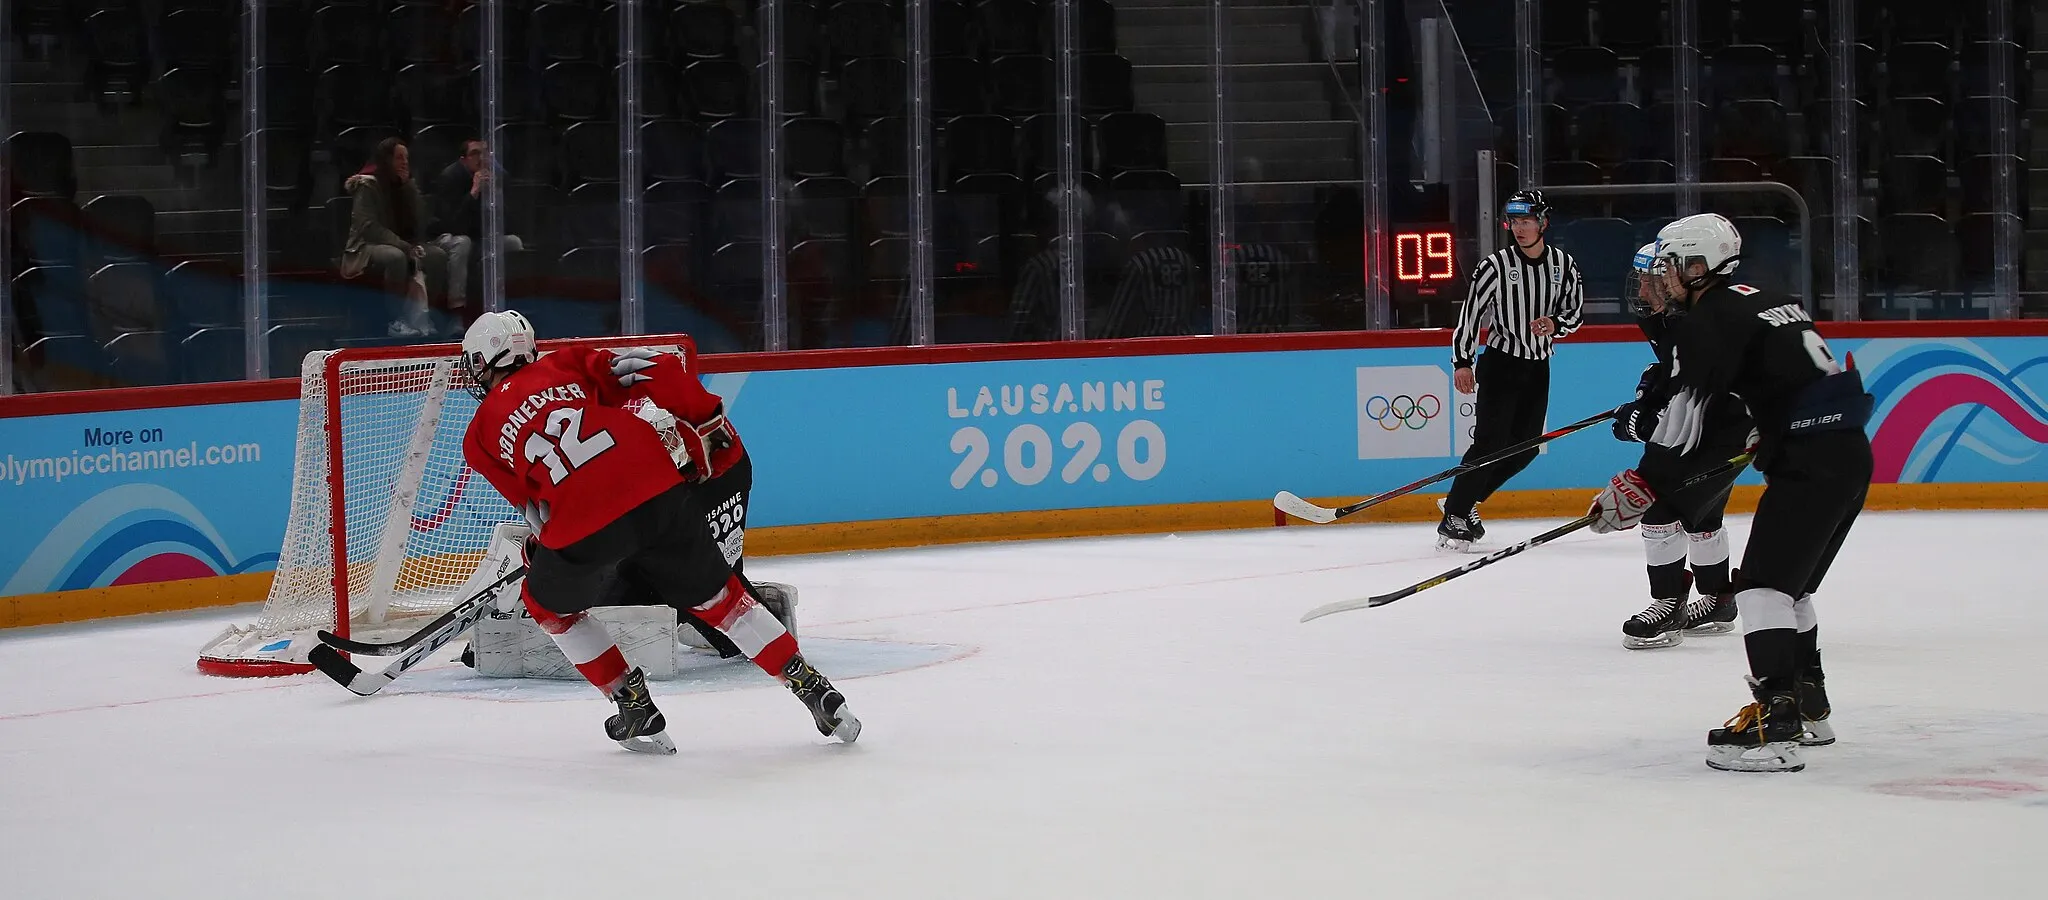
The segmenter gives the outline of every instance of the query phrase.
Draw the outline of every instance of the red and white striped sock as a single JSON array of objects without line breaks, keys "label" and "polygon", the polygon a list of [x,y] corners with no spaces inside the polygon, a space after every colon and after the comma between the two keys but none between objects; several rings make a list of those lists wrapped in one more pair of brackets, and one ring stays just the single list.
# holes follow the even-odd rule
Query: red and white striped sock
[{"label": "red and white striped sock", "polygon": [[713,599],[694,608],[700,619],[711,624],[732,641],[737,648],[770,675],[780,677],[783,668],[799,651],[796,640],[772,614],[747,592],[737,575],[733,575]]},{"label": "red and white striped sock", "polygon": [[558,648],[586,679],[608,697],[617,691],[628,671],[626,660],[601,623],[592,618],[586,613],[556,614],[538,605],[529,595],[524,598],[528,612],[543,631],[548,633]]}]

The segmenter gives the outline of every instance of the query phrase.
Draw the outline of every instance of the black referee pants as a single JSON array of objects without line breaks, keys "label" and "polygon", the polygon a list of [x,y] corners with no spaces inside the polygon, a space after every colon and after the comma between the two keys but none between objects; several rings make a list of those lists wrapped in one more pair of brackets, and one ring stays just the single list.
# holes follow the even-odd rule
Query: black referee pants
[{"label": "black referee pants", "polygon": [[[1549,391],[1550,369],[1548,360],[1527,360],[1490,348],[1481,353],[1475,363],[1476,392],[1473,441],[1462,461],[1472,462],[1543,433]],[[1534,460],[1538,451],[1534,448],[1493,464],[1458,476],[1450,488],[1445,512],[1468,516],[1474,505],[1484,501]]]}]

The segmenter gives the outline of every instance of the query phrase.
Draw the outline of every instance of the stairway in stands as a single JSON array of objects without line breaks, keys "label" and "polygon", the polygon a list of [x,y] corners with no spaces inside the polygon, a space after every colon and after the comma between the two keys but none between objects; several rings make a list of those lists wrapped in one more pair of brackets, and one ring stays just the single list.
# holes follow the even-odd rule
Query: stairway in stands
[{"label": "stairway in stands", "polygon": [[[1356,124],[1337,79],[1356,79],[1356,66],[1333,67],[1323,60],[1312,6],[1280,0],[1233,0],[1226,37],[1234,151],[1231,171],[1238,190],[1238,235],[1241,242],[1283,245],[1295,261],[1309,260],[1319,190],[1332,183],[1355,184],[1359,176]],[[1167,124],[1171,171],[1191,189],[1211,183],[1213,99],[1211,26],[1206,5],[1166,0],[1119,0],[1116,4],[1118,48],[1132,63],[1137,109],[1161,116]]]}]

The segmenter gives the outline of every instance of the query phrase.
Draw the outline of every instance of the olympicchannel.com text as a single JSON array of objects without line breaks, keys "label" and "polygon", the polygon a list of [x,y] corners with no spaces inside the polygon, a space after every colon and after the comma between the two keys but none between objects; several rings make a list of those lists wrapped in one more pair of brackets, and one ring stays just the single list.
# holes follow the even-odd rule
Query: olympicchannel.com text
[{"label": "olympicchannel.com text", "polygon": [[73,477],[261,462],[261,444],[251,442],[201,447],[196,441],[183,447],[139,449],[75,450],[67,455],[21,459],[10,454],[0,461],[0,484],[22,485],[30,480],[52,479],[59,482]]}]

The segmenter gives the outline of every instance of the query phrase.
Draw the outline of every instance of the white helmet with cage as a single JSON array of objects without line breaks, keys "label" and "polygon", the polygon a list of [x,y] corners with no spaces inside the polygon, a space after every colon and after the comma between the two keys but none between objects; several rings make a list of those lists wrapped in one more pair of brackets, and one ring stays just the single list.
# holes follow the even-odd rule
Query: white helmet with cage
[{"label": "white helmet with cage", "polygon": [[467,329],[462,344],[462,367],[476,382],[471,389],[480,399],[488,388],[486,376],[507,374],[537,359],[537,343],[531,323],[520,312],[508,311],[483,313]]},{"label": "white helmet with cage", "polygon": [[1706,213],[1679,218],[1659,231],[1655,254],[1684,279],[1688,267],[1695,262],[1703,264],[1707,271],[1701,278],[1684,280],[1685,286],[1693,290],[1702,289],[1711,279],[1731,275],[1740,262],[1742,240],[1739,232],[1728,219],[1718,214]]}]

